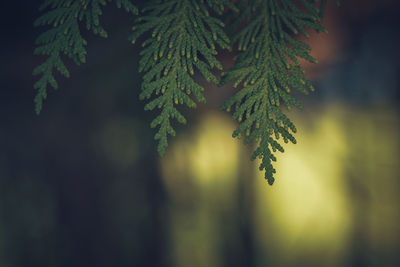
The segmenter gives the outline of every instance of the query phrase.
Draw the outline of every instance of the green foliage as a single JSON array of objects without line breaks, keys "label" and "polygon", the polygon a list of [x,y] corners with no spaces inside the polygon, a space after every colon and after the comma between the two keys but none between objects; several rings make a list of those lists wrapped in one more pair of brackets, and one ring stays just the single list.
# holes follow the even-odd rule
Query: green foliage
[{"label": "green foliage", "polygon": [[[285,142],[297,143],[293,135],[297,129],[282,110],[281,103],[289,110],[293,107],[302,108],[301,104],[290,94],[293,89],[306,94],[314,89],[310,82],[304,77],[304,71],[300,65],[299,57],[316,64],[317,60],[310,56],[311,47],[295,38],[299,33],[308,37],[307,29],[327,32],[320,24],[327,0],[237,0],[234,6],[230,0],[153,0],[146,3],[129,39],[134,43],[140,40],[143,48],[140,54],[139,71],[144,73],[140,99],[150,99],[145,106],[146,110],[160,109],[160,112],[151,123],[151,128],[159,127],[154,139],[159,140],[158,153],[163,156],[168,145],[168,135],[175,136],[175,131],[171,123],[171,118],[186,124],[186,118],[177,110],[177,105],[184,105],[191,108],[197,107],[195,101],[205,103],[204,88],[193,79],[194,72],[198,72],[209,82],[221,85],[233,80],[235,87],[242,87],[237,93],[223,104],[222,108],[228,111],[233,110],[233,117],[239,124],[232,137],[244,137],[245,144],[256,139],[258,146],[252,156],[253,161],[257,157],[261,159],[260,170],[265,170],[265,176],[269,184],[273,184],[275,170],[271,163],[277,159],[272,152],[284,151],[278,141],[281,137]],[[65,55],[77,64],[84,63],[86,54],[86,42],[80,31],[80,22],[86,25],[86,29],[102,37],[107,37],[107,33],[99,22],[99,17],[102,13],[102,7],[113,0],[46,0],[40,9],[49,11],[36,20],[35,25],[54,25],[38,37],[35,54],[47,55],[46,61],[34,69],[34,75],[42,75],[34,86],[38,91],[35,101],[37,114],[41,110],[43,101],[46,97],[47,86],[58,87],[54,74],[54,68],[68,78],[69,73],[60,56]],[[231,50],[230,36],[239,49],[233,68],[223,74],[220,82],[213,73],[214,69],[222,70],[224,66],[216,59],[217,48]],[[115,0],[115,4],[133,15],[138,15],[138,9],[128,0]],[[229,28],[234,33],[226,35],[221,17],[228,17]]]},{"label": "green foliage", "polygon": [[[48,84],[57,90],[58,85],[54,77],[54,70],[56,70],[66,77],[69,77],[69,72],[60,56],[65,55],[71,59],[78,65],[86,62],[86,56],[87,52],[85,47],[87,44],[86,40],[82,37],[79,22],[84,22],[87,30],[92,30],[93,33],[105,38],[107,37],[107,33],[100,24],[99,17],[102,13],[102,7],[107,4],[107,0],[45,0],[39,10],[49,9],[50,10],[35,21],[35,26],[46,25],[52,25],[53,27],[40,35],[36,41],[37,47],[34,52],[35,54],[48,56],[45,62],[35,68],[33,72],[34,75],[41,75],[41,78],[35,83],[34,88],[39,89],[35,99],[35,109],[37,113],[41,112],[43,101],[47,96],[47,90]],[[134,14],[138,13],[137,8],[128,0],[114,0],[118,8],[122,7],[128,12]]]},{"label": "green foliage", "polygon": [[[316,60],[309,55],[310,47],[296,39],[291,35],[301,33],[308,37],[307,28],[311,28],[316,30],[327,31],[319,24],[321,11],[316,4],[305,0],[299,1],[302,6],[297,5],[291,0],[270,0],[266,1],[254,0],[243,1],[238,2],[242,14],[236,19],[237,23],[245,22],[243,27],[234,35],[233,39],[238,45],[239,54],[237,55],[235,67],[223,74],[222,83],[234,80],[234,88],[241,84],[243,88],[222,105],[222,109],[230,110],[234,109],[233,118],[240,123],[232,137],[246,136],[243,142],[247,143],[255,139],[259,143],[252,156],[252,160],[258,157],[261,159],[260,170],[265,170],[265,176],[269,184],[273,184],[275,171],[271,162],[277,160],[271,151],[285,151],[277,141],[281,136],[286,144],[289,141],[297,143],[292,133],[296,133],[296,128],[290,120],[283,112],[280,107],[281,101],[289,110],[293,106],[301,109],[301,105],[290,93],[293,88],[307,95],[309,90],[314,90],[311,84],[304,76],[304,71],[301,67],[298,58],[303,58],[316,64]],[[325,7],[325,1],[321,1],[321,7]]]},{"label": "green foliage", "polygon": [[223,12],[225,6],[235,9],[233,5],[227,0],[192,1],[188,0],[173,0],[169,1],[151,1],[143,10],[146,14],[138,18],[139,24],[134,27],[134,31],[130,38],[133,43],[145,32],[152,32],[150,36],[142,43],[144,50],[140,52],[141,56],[139,71],[145,72],[140,99],[150,99],[154,94],[155,98],[145,105],[145,110],[152,110],[158,107],[162,111],[151,123],[152,128],[160,126],[154,138],[159,141],[158,148],[159,155],[163,155],[168,144],[167,139],[168,134],[175,137],[175,132],[169,119],[175,119],[181,123],[186,123],[186,119],[175,106],[179,104],[183,104],[191,108],[195,108],[196,104],[190,96],[192,93],[197,101],[202,102],[206,101],[202,93],[204,88],[194,81],[193,77],[195,69],[199,71],[208,82],[219,83],[211,71],[214,67],[222,71],[222,65],[216,58],[217,53],[216,46],[225,49],[230,49],[229,39],[223,30],[224,24],[218,19],[210,14],[209,9],[219,15]]}]

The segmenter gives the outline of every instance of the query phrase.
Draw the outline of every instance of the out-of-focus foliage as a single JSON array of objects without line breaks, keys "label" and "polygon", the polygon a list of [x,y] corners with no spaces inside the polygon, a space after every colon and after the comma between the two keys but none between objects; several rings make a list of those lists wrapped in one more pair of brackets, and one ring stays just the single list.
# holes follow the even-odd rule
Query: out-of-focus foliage
[{"label": "out-of-focus foliage", "polygon": [[[240,155],[245,152],[238,141],[225,136],[235,128],[233,121],[228,117],[214,112],[206,114],[190,132],[178,138],[171,146],[161,164],[163,180],[171,199],[169,208],[170,218],[171,254],[173,261],[173,266],[180,267],[189,265],[195,267],[209,266],[214,267],[223,266],[221,248],[225,243],[225,235],[235,235],[235,222],[229,223],[228,218],[234,218],[237,208],[232,204],[236,201],[239,182],[236,178],[240,170]],[[218,230],[223,222],[227,224],[222,232]]]},{"label": "out-of-focus foliage", "polygon": [[[395,256],[400,243],[400,210],[397,205],[400,186],[397,176],[400,171],[396,160],[399,156],[399,144],[400,123],[393,109],[357,109],[345,105],[328,104],[294,116],[293,122],[305,129],[297,137],[305,146],[286,146],[286,155],[281,155],[276,167],[282,179],[273,189],[265,188],[254,163],[248,171],[241,155],[247,154],[237,142],[226,142],[222,134],[233,128],[228,119],[216,114],[205,115],[194,132],[181,136],[172,144],[167,157],[162,159],[162,172],[165,185],[171,198],[169,209],[170,215],[171,243],[175,266],[185,266],[194,259],[209,266],[221,266],[230,249],[229,242],[237,242],[234,248],[243,247],[245,239],[240,239],[243,225],[249,227],[254,240],[253,266],[356,266],[356,262],[363,261],[367,254],[359,255],[359,250],[368,254],[370,266],[394,266],[400,259]],[[223,157],[211,160],[213,154],[219,154],[220,146],[229,152]],[[249,217],[242,218],[244,212],[234,199],[241,199]],[[239,183],[245,176],[247,187]],[[379,146],[374,145],[377,139],[381,140]],[[215,140],[210,144],[201,140]],[[192,247],[195,242],[197,250]],[[220,253],[214,253],[216,248]]]}]

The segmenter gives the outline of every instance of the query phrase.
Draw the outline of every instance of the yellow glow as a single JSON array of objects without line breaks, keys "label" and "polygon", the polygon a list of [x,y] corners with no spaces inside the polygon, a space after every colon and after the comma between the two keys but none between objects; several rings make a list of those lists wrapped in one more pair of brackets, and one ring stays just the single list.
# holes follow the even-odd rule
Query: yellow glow
[{"label": "yellow glow", "polygon": [[[301,132],[296,135],[297,145],[290,144],[285,146],[285,152],[277,156],[276,168],[277,172],[275,184],[271,187],[266,184],[262,173],[258,172],[259,176],[254,184],[257,195],[257,229],[264,233],[260,236],[260,243],[275,241],[274,246],[279,247],[280,253],[297,245],[296,252],[301,253],[309,247],[313,247],[317,250],[329,248],[332,258],[340,251],[344,250],[350,223],[347,197],[343,181],[343,175],[342,170],[343,162],[348,154],[346,140],[342,126],[335,117],[335,108],[317,117],[306,117],[308,121],[314,121],[314,126],[306,125],[300,120],[293,120]],[[272,234],[276,238],[271,238]]]},{"label": "yellow glow", "polygon": [[229,179],[235,176],[238,170],[237,168],[238,162],[238,142],[230,137],[233,131],[235,126],[231,119],[228,117],[217,114],[208,114],[201,122],[197,129],[197,135],[194,141],[191,145],[192,152],[188,155],[190,160],[191,168],[193,174],[200,184],[213,182],[211,180]]},{"label": "yellow glow", "polygon": [[[355,216],[357,216],[357,224],[353,227],[364,228],[364,232],[361,232],[365,241],[371,249],[378,253],[386,255],[397,255],[399,250],[400,238],[400,210],[399,206],[400,172],[399,162],[400,154],[400,140],[399,136],[400,130],[398,111],[389,108],[381,109],[368,110],[368,112],[352,112],[351,116],[352,126],[348,130],[352,136],[351,149],[357,152],[352,159],[350,157],[349,172],[352,176],[353,183],[358,187],[352,195]],[[372,265],[379,266],[394,266],[393,259],[388,258],[388,262],[381,263],[377,257]]]},{"label": "yellow glow", "polygon": [[161,162],[163,178],[171,200],[169,207],[170,212],[171,242],[174,266],[213,267],[221,266],[221,259],[222,255],[219,250],[221,239],[220,228],[221,218],[232,216],[236,208],[235,204],[238,175],[238,157],[241,144],[230,136],[235,127],[232,120],[229,116],[218,113],[210,113],[205,115],[194,129],[176,139],[170,146],[167,153]]},{"label": "yellow glow", "polygon": [[221,266],[221,235],[238,234],[220,226],[222,221],[232,221],[233,230],[242,211],[237,209],[238,195],[239,180],[243,181],[241,191],[245,192],[246,209],[251,209],[248,213],[256,253],[255,260],[257,266],[346,266],[356,246],[363,246],[380,255],[396,254],[400,238],[400,211],[398,205],[400,182],[398,160],[400,156],[399,121],[395,112],[388,110],[360,110],[338,105],[326,105],[324,110],[296,113],[297,117],[290,116],[300,132],[295,135],[298,143],[285,145],[285,153],[276,153],[277,161],[274,165],[277,170],[273,187],[268,185],[258,167],[258,163],[251,165],[248,154],[241,142],[230,137],[235,125],[229,117],[214,112],[204,116],[192,130],[174,139],[161,163],[163,178],[171,201],[168,206],[171,229],[171,249],[176,266]]},{"label": "yellow glow", "polygon": [[187,185],[187,181],[177,181],[183,179],[189,179],[196,184],[203,186],[208,186],[222,183],[230,185],[235,184],[230,181],[237,173],[239,147],[242,145],[237,141],[230,137],[235,127],[233,121],[227,116],[222,115],[219,113],[209,113],[203,117],[198,125],[193,129],[192,134],[188,134],[175,141],[168,149],[167,155],[163,158],[162,167],[166,183],[172,186],[182,183]]}]

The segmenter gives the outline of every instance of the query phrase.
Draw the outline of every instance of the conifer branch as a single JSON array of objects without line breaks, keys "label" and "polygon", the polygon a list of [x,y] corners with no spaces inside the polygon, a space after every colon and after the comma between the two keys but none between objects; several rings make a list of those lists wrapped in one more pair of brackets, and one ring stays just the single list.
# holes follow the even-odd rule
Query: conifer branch
[{"label": "conifer branch", "polygon": [[327,32],[319,23],[325,6],[325,1],[313,1],[303,0],[299,1],[287,0],[250,0],[239,2],[240,10],[243,11],[238,18],[239,22],[245,21],[245,26],[232,38],[238,45],[239,52],[234,67],[223,75],[221,84],[234,80],[234,88],[242,84],[243,88],[237,92],[234,96],[224,103],[221,108],[229,111],[233,109],[233,118],[240,123],[232,136],[240,138],[243,133],[246,137],[243,142],[247,143],[255,139],[258,145],[252,156],[252,160],[258,157],[261,159],[260,170],[265,170],[265,178],[271,186],[274,182],[274,176],[275,170],[272,165],[272,161],[277,161],[272,152],[278,151],[283,152],[283,148],[277,141],[281,136],[285,142],[297,143],[293,135],[296,131],[296,127],[284,113],[280,107],[281,102],[290,110],[292,106],[299,108],[303,107],[296,98],[290,95],[291,90],[295,89],[305,94],[314,89],[310,82],[304,77],[304,71],[300,65],[298,58],[302,58],[316,64],[317,60],[309,55],[311,49],[308,45],[296,39],[292,34],[296,35],[300,32],[308,38],[307,28]]},{"label": "conifer branch", "polygon": [[[304,75],[304,71],[300,65],[299,57],[316,64],[317,60],[310,56],[310,47],[297,39],[295,35],[301,34],[308,38],[307,29],[327,32],[320,24],[326,5],[326,0],[237,0],[234,6],[230,0],[150,0],[144,7],[129,39],[134,43],[143,35],[141,57],[139,63],[139,71],[144,73],[141,89],[140,99],[151,99],[145,106],[145,110],[160,109],[160,112],[151,123],[151,128],[159,127],[154,139],[158,140],[158,154],[163,155],[168,145],[168,135],[175,135],[172,119],[184,124],[187,120],[176,107],[181,104],[194,109],[197,102],[205,103],[204,88],[192,79],[196,70],[209,82],[223,84],[234,79],[234,87],[243,87],[237,93],[223,104],[222,109],[233,110],[233,119],[238,120],[239,124],[232,137],[245,136],[245,143],[256,140],[258,145],[252,156],[253,161],[257,157],[261,159],[260,170],[265,170],[265,177],[269,184],[273,185],[275,170],[272,165],[276,158],[273,153],[277,151],[284,152],[278,141],[281,137],[285,142],[297,143],[293,135],[296,131],[296,127],[282,110],[281,103],[289,110],[293,107],[302,108],[301,103],[291,95],[291,90],[297,90],[305,94],[315,89]],[[70,58],[78,65],[86,61],[86,40],[82,37],[80,24],[84,24],[87,30],[106,38],[108,34],[100,24],[99,19],[103,7],[112,0],[45,0],[40,9],[48,11],[35,21],[35,26],[46,25],[54,26],[37,38],[35,54],[47,56],[46,60],[34,69],[33,75],[42,75],[34,86],[38,91],[35,100],[35,109],[38,114],[47,96],[47,87],[59,88],[54,75],[55,70],[69,78],[69,72],[63,61],[62,56]],[[232,69],[223,74],[220,83],[212,71],[216,69],[222,70],[222,65],[216,58],[218,48],[231,50],[230,38],[224,31],[225,25],[219,18],[231,14],[227,9],[233,11],[234,18],[228,21],[230,30],[239,28],[232,38],[239,51]],[[128,0],[113,0],[118,8],[122,7],[129,13],[137,15],[139,10]]]},{"label": "conifer branch", "polygon": [[196,104],[191,97],[191,93],[197,101],[205,104],[206,100],[202,93],[204,88],[194,81],[193,76],[195,70],[199,71],[206,80],[217,84],[218,80],[211,71],[214,67],[222,71],[222,65],[216,58],[217,53],[216,46],[225,49],[230,49],[229,39],[223,30],[224,24],[217,18],[213,17],[210,11],[221,14],[226,6],[236,10],[229,0],[209,0],[205,1],[183,0],[172,0],[168,1],[152,1],[143,9],[144,15],[140,17],[130,38],[133,44],[143,33],[150,32],[152,36],[143,41],[142,45],[144,49],[140,54],[139,71],[144,73],[142,86],[141,99],[155,98],[145,105],[145,110],[161,109],[161,113],[152,121],[151,127],[159,127],[154,139],[159,140],[158,149],[159,154],[163,155],[168,144],[167,135],[175,135],[170,119],[175,119],[182,124],[186,123],[185,117],[177,110],[176,105],[183,104],[191,108],[195,108]]},{"label": "conifer branch", "polygon": [[[83,21],[87,30],[92,30],[93,33],[105,38],[107,37],[107,33],[100,24],[99,17],[102,13],[102,7],[112,0],[45,0],[39,10],[49,9],[49,11],[37,19],[34,24],[35,26],[52,25],[53,27],[40,35],[36,41],[37,47],[33,53],[47,56],[47,59],[40,65],[35,68],[33,72],[34,75],[42,75],[40,79],[35,83],[34,88],[38,90],[35,100],[35,111],[39,114],[42,108],[43,100],[47,98],[47,90],[48,84],[55,89],[59,88],[54,76],[55,69],[67,78],[70,74],[61,57],[64,55],[71,59],[78,65],[86,62],[86,56],[87,52],[85,47],[87,44],[86,40],[82,37],[79,22]],[[128,13],[137,14],[139,10],[128,0],[114,0],[118,8],[123,7]]]}]

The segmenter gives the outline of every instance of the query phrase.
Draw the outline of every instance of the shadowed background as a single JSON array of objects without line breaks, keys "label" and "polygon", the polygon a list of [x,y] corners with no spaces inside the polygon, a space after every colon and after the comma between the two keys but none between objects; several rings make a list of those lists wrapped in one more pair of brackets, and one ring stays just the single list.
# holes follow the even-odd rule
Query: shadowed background
[{"label": "shadowed background", "polygon": [[[84,31],[88,44],[87,64],[77,67],[70,64],[71,78],[58,77],[60,88],[57,92],[51,88],[40,117],[34,114],[33,68],[43,60],[33,55],[34,39],[44,28],[32,28],[33,20],[39,16],[37,1],[9,1],[1,8],[0,82],[0,266],[10,267],[31,266],[183,266],[400,266],[400,193],[399,54],[400,40],[397,23],[399,8],[397,1],[348,1],[339,8],[329,5],[324,23],[330,34],[312,34],[308,41],[320,63],[316,65],[303,63],[317,91],[306,97],[299,95],[305,107],[303,111],[293,110],[288,113],[298,129],[296,145],[287,144],[283,154],[278,154],[276,182],[271,188],[258,170],[258,163],[249,161],[253,148],[231,138],[235,125],[228,114],[217,109],[234,92],[230,86],[219,88],[200,81],[206,88],[207,103],[194,110],[183,109],[189,120],[186,126],[177,125],[177,136],[171,140],[166,155],[161,159],[156,152],[155,131],[148,126],[156,113],[143,111],[144,104],[138,100],[141,78],[137,71],[139,46],[133,46],[126,40],[134,21],[122,11],[110,6],[104,11],[103,24],[109,33],[109,39],[102,39]],[[226,67],[231,66],[232,54],[222,53],[220,59]]]}]

